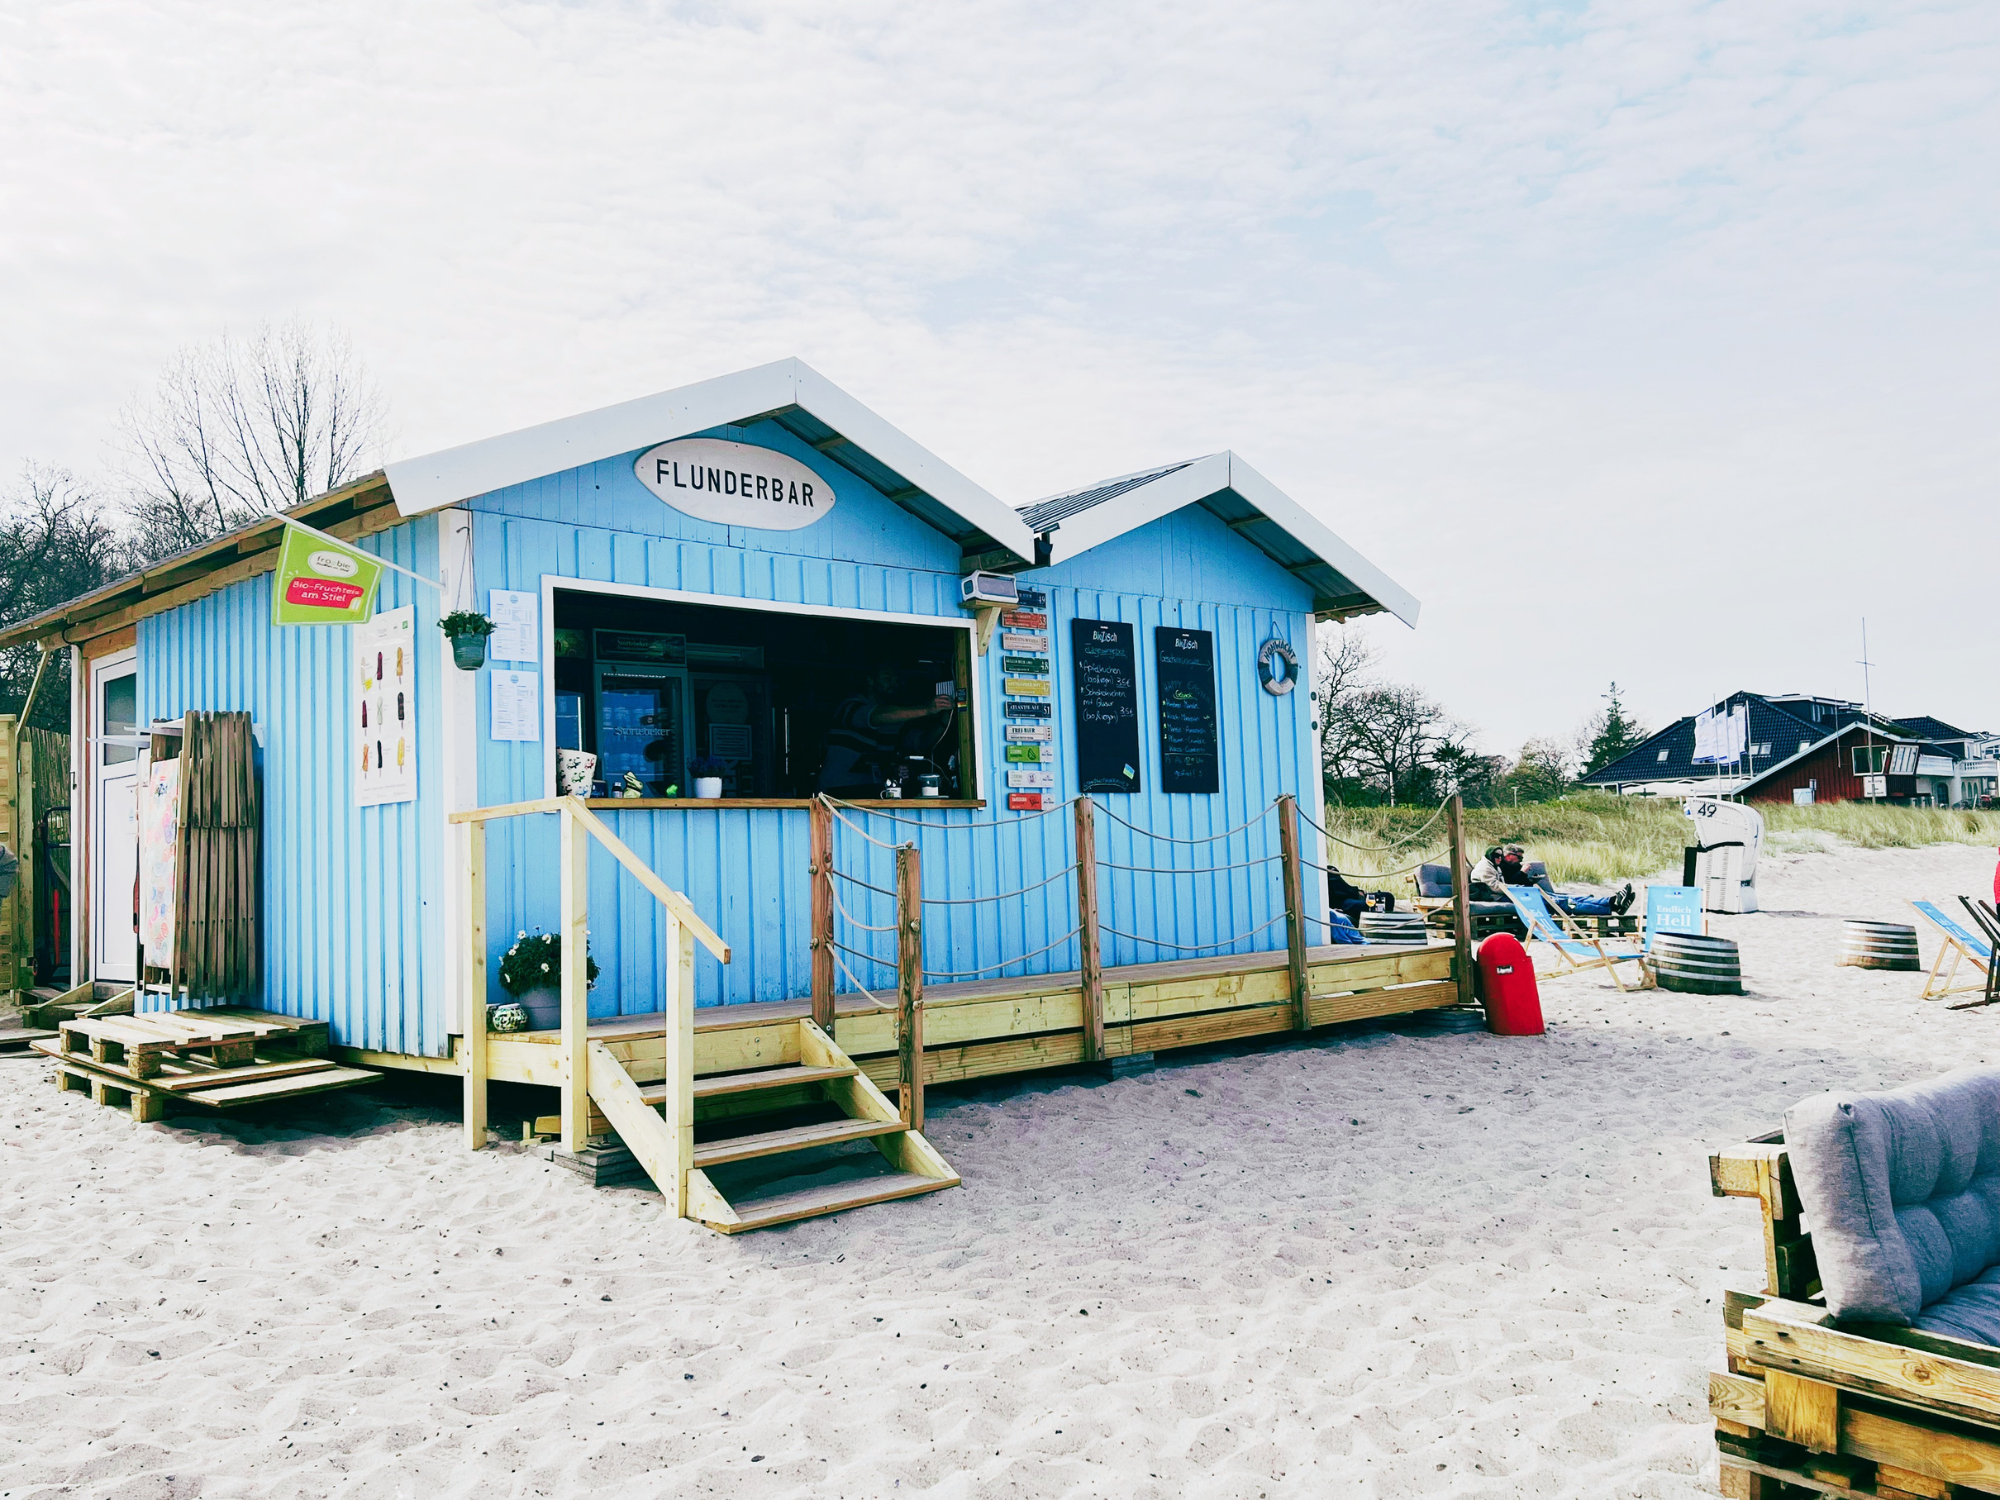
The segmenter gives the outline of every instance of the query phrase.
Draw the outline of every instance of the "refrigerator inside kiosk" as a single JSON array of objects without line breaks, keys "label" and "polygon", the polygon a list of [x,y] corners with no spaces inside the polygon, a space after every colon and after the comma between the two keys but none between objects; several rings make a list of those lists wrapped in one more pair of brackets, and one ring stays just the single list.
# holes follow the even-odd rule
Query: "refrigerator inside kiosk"
[{"label": "refrigerator inside kiosk", "polygon": [[594,692],[599,776],[613,797],[636,782],[644,796],[686,795],[691,687],[684,636],[601,629],[595,632]]}]

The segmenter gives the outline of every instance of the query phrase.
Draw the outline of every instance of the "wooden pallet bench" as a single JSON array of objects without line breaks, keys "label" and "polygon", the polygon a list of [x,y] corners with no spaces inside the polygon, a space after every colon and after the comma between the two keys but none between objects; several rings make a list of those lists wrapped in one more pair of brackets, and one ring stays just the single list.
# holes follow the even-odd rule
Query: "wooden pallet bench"
[{"label": "wooden pallet bench", "polygon": [[1762,1292],[1728,1291],[1724,1303],[1726,1369],[1710,1375],[1709,1402],[1715,1425],[1722,1493],[1737,1500],[1826,1495],[1884,1500],[1938,1500],[2000,1493],[2000,1350],[1902,1327],[1838,1323],[1823,1305],[1815,1260],[1781,1137],[1774,1134],[1718,1152],[1709,1159],[1714,1194],[1756,1199],[1762,1216],[1766,1286]]},{"label": "wooden pallet bench", "polygon": [[89,1092],[96,1102],[127,1109],[141,1122],[161,1118],[176,1103],[223,1110],[358,1086],[380,1076],[371,1070],[345,1066],[329,1058],[328,1024],[239,1008],[66,1021],[56,1041],[34,1041],[33,1048],[56,1061],[56,1083],[66,1091]]}]

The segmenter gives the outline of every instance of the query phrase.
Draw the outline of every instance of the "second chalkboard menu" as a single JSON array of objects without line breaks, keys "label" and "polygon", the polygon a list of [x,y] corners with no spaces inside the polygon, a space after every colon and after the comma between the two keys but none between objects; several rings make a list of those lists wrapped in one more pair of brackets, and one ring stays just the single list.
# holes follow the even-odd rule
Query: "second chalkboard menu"
[{"label": "second chalkboard menu", "polygon": [[1205,630],[1161,626],[1155,628],[1161,779],[1161,790],[1166,792],[1218,793],[1219,779],[1213,633]]},{"label": "second chalkboard menu", "polygon": [[1071,629],[1079,793],[1135,793],[1141,790],[1136,667],[1132,625],[1123,622],[1073,619]]}]

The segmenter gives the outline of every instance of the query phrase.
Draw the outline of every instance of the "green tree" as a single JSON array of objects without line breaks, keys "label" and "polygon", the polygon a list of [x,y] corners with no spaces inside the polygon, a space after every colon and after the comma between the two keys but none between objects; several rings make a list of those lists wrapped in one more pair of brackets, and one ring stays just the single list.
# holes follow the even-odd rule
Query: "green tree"
[{"label": "green tree", "polygon": [[1569,752],[1553,739],[1537,738],[1525,742],[1516,762],[1507,775],[1505,784],[1509,794],[1527,802],[1551,801],[1563,795],[1573,784]]},{"label": "green tree", "polygon": [[[28,464],[17,483],[0,492],[0,624],[13,624],[114,580],[127,569],[127,554],[108,509],[90,488],[64,469]],[[68,651],[58,649],[50,660],[36,697],[32,722],[46,728],[68,729]],[[33,645],[0,652],[0,713],[18,714],[33,681],[40,653]]]},{"label": "green tree", "polygon": [[1649,733],[1640,722],[1625,713],[1615,680],[1605,696],[1607,707],[1587,721],[1584,732],[1580,737],[1584,775],[1592,774],[1617,760],[1645,741]]}]

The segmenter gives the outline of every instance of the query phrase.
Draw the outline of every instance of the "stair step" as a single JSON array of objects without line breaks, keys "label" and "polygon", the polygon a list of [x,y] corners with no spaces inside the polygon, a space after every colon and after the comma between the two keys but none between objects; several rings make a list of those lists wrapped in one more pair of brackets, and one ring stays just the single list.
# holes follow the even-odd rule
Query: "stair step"
[{"label": "stair step", "polygon": [[899,1120],[885,1121],[849,1119],[734,1137],[695,1144],[692,1163],[699,1170],[725,1163],[821,1146],[865,1139],[903,1132],[906,1128]]},{"label": "stair step", "polygon": [[934,1178],[913,1173],[901,1172],[831,1183],[731,1204],[737,1218],[734,1223],[716,1223],[712,1226],[730,1234],[930,1192],[958,1185],[959,1178]]},{"label": "stair step", "polygon": [[[722,1074],[699,1078],[694,1081],[693,1097],[698,1100],[726,1095],[825,1081],[858,1075],[860,1068],[851,1064],[843,1066],[795,1065],[742,1073]],[[649,1104],[657,1106],[665,1103],[666,1085],[642,1086],[641,1092]]]}]

